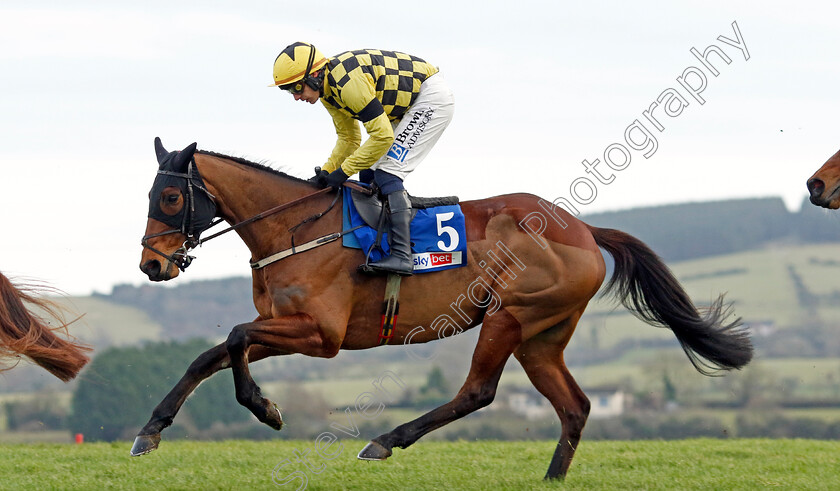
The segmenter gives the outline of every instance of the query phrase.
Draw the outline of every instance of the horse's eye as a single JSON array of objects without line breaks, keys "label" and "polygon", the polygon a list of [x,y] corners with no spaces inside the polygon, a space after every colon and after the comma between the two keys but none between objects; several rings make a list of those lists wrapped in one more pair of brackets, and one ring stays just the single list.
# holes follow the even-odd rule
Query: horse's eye
[{"label": "horse's eye", "polygon": [[168,195],[166,198],[167,203],[170,204],[176,204],[181,196],[174,194],[171,195]]}]

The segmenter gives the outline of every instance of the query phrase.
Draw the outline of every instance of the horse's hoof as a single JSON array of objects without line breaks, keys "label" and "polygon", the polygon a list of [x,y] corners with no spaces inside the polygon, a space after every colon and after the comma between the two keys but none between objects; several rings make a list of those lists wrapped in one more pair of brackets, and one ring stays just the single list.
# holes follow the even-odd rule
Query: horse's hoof
[{"label": "horse's hoof", "polygon": [[130,456],[139,456],[147,454],[158,448],[161,437],[159,433],[152,435],[138,435],[135,440],[130,452]]},{"label": "horse's hoof", "polygon": [[282,416],[279,409],[276,404],[266,399],[265,398],[264,403],[266,407],[266,414],[264,423],[274,429],[278,431],[282,429],[284,422],[283,424]]},{"label": "horse's hoof", "polygon": [[368,445],[366,445],[358,455],[357,458],[361,460],[369,460],[380,461],[385,460],[392,455],[392,451],[379,443],[372,440]]}]

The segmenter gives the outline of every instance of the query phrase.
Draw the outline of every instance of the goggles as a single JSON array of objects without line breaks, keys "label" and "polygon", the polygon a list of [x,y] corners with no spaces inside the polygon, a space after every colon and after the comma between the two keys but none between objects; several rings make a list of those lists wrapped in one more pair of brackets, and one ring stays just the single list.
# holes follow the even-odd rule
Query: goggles
[{"label": "goggles", "polygon": [[296,82],[280,86],[277,86],[282,90],[287,91],[294,95],[302,94],[305,84],[302,79],[301,81]]}]

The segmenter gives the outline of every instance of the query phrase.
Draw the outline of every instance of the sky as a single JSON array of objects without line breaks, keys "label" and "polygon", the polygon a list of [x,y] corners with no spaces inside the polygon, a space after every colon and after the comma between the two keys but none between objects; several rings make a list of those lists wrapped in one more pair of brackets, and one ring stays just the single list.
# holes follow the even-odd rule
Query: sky
[{"label": "sky", "polygon": [[[294,101],[290,95],[270,87],[273,61],[282,48],[295,41],[310,41],[327,55],[358,48],[381,48],[411,53],[439,66],[456,96],[455,118],[431,154],[405,182],[409,191],[417,196],[458,195],[464,200],[522,191],[574,204],[581,215],[643,206],[750,197],[779,197],[794,211],[806,196],[805,180],[840,147],[838,112],[840,79],[840,31],[836,27],[840,6],[827,2],[663,2],[437,1],[417,3],[236,1],[59,2],[6,0],[0,8],[0,270],[11,277],[39,279],[71,294],[109,293],[114,284],[147,284],[139,265],[150,188],[157,169],[152,140],[158,135],[170,151],[197,141],[199,148],[252,159],[304,178],[327,159],[336,136],[325,109]],[[232,234],[203,245],[189,270],[172,283],[250,274],[248,249]],[[707,54],[716,76],[690,51]],[[713,45],[731,62],[706,49]]]}]

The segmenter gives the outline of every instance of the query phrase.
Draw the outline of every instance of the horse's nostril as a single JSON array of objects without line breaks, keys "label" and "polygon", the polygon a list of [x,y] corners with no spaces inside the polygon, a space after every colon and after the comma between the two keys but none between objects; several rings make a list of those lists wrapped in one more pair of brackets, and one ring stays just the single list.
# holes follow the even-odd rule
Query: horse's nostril
[{"label": "horse's nostril", "polygon": [[159,276],[161,269],[161,265],[159,261],[154,259],[147,261],[140,266],[141,271],[151,278]]},{"label": "horse's nostril", "polygon": [[825,185],[823,181],[817,178],[813,178],[807,182],[807,187],[811,196],[818,196],[822,194],[825,188]]}]

